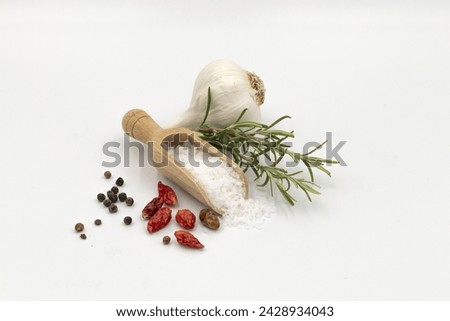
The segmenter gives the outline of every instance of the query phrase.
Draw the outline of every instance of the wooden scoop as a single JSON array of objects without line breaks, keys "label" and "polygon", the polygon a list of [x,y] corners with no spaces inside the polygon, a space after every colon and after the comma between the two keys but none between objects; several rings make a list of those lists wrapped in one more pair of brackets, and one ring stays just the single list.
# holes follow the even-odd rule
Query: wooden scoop
[{"label": "wooden scoop", "polygon": [[244,187],[244,198],[248,198],[248,181],[242,169],[229,158],[213,146],[205,141],[199,138],[195,132],[189,129],[183,128],[162,129],[145,111],[138,109],[133,109],[125,114],[122,121],[122,127],[126,134],[148,145],[152,149],[150,159],[154,166],[166,177],[174,182],[202,203],[219,213],[223,211],[215,205],[208,197],[207,191],[203,188],[189,171],[176,162],[173,156],[166,150],[169,146],[173,147],[185,143],[189,143],[209,154],[218,157],[231,166],[238,174]]}]

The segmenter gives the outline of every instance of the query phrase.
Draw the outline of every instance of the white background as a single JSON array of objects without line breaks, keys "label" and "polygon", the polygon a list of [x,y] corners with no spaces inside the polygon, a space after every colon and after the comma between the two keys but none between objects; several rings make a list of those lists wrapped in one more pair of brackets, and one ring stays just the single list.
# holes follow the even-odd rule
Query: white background
[{"label": "white background", "polygon": [[[450,300],[450,173],[449,169],[450,143],[450,6],[443,1],[218,1],[122,1],[25,2],[0,1],[0,104],[1,112],[0,299],[192,300]],[[174,223],[156,235],[149,235],[139,216],[141,208],[155,195],[158,176],[152,167],[138,168],[136,152],[131,153],[131,168],[120,166],[110,171],[126,180],[123,189],[137,200],[133,208],[120,207],[119,213],[111,216],[95,199],[96,194],[110,188],[114,182],[102,178],[103,143],[122,140],[121,117],[130,108],[144,108],[161,124],[167,123],[188,106],[195,77],[205,64],[219,58],[228,58],[262,77],[267,89],[266,103],[262,106],[263,120],[269,122],[287,113],[293,117],[281,127],[297,131],[294,146],[299,148],[308,141],[324,141],[326,132],[332,132],[334,141],[349,141],[340,153],[349,166],[332,168],[333,178],[317,175],[322,193],[309,204],[299,192],[296,207],[279,206],[278,211],[259,231],[227,229],[212,233],[199,226],[194,231],[207,247],[201,251],[191,251],[172,244],[163,247],[160,239],[177,228]],[[72,228],[77,221],[85,222],[88,239],[82,242]],[[197,210],[201,207],[177,188],[182,206]],[[124,226],[121,219],[130,214],[135,220],[131,226]],[[95,218],[102,218],[103,226],[92,225]]]}]

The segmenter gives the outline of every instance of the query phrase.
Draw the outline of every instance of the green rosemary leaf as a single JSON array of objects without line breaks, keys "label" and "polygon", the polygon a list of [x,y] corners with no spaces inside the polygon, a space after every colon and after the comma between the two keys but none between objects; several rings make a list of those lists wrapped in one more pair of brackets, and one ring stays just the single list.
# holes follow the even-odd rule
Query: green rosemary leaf
[{"label": "green rosemary leaf", "polygon": [[248,109],[249,108],[245,108],[241,113],[235,122],[235,123],[239,123],[239,122],[247,111]]},{"label": "green rosemary leaf", "polygon": [[311,165],[307,161],[303,160],[303,162],[307,168],[311,181],[314,182],[314,176]]},{"label": "green rosemary leaf", "polygon": [[286,119],[291,119],[291,117],[287,115],[286,115],[284,116],[283,116],[279,118],[271,124],[266,127],[269,129],[273,127],[282,121]]},{"label": "green rosemary leaf", "polygon": [[312,199],[309,194],[307,190],[305,190],[302,186],[301,188],[304,192],[310,202],[312,202]]},{"label": "green rosemary leaf", "polygon": [[331,173],[326,169],[322,166],[320,165],[315,167],[320,170],[326,174],[331,177]]},{"label": "green rosemary leaf", "polygon": [[318,195],[320,195],[320,192],[319,192],[311,187],[307,184],[306,183],[301,185],[302,186],[301,188],[306,190],[311,193]]},{"label": "green rosemary leaf", "polygon": [[269,175],[266,173],[266,177],[264,181],[256,186],[262,187],[266,186],[269,182],[270,178],[271,179]]},{"label": "green rosemary leaf", "polygon": [[208,96],[206,110],[204,118],[200,126],[199,126],[200,128],[203,127],[208,117],[210,109],[211,103],[211,91],[209,86],[208,89]]},{"label": "green rosemary leaf", "polygon": [[281,184],[277,182],[276,181],[276,185],[281,194],[284,198],[290,205],[294,205],[296,200],[289,194],[282,184]]},{"label": "green rosemary leaf", "polygon": [[313,153],[319,149],[321,149],[327,142],[327,140],[325,141],[321,144],[316,147],[312,150],[305,154],[302,155],[305,156],[309,155]]},{"label": "green rosemary leaf", "polygon": [[334,160],[330,160],[324,159],[323,162],[327,164],[340,164],[339,161]]},{"label": "green rosemary leaf", "polygon": [[287,138],[294,138],[295,136],[293,132],[289,132],[281,130],[270,130],[264,129],[257,132],[261,135],[274,136],[283,136]]},{"label": "green rosemary leaf", "polygon": [[251,167],[251,169],[255,175],[255,179],[254,178],[255,182],[258,178],[256,178],[257,175],[258,177],[259,173],[255,167],[253,166],[247,165],[250,169]]},{"label": "green rosemary leaf", "polygon": [[289,175],[287,176],[293,177],[303,172],[302,170],[299,171],[287,174]]}]

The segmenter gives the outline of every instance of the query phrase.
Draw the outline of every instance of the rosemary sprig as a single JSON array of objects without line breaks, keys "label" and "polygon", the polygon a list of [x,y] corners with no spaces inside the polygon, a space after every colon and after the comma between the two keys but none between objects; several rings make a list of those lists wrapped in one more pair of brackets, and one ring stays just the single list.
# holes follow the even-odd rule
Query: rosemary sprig
[{"label": "rosemary sprig", "polygon": [[[274,185],[289,204],[294,205],[296,199],[288,192],[292,186],[302,189],[310,202],[312,194],[320,194],[316,188],[321,188],[314,181],[313,169],[318,169],[331,177],[331,173],[323,165],[328,164],[336,164],[336,161],[310,156],[313,153],[325,145],[326,141],[307,153],[303,154],[292,151],[286,140],[294,137],[294,132],[275,129],[274,127],[282,121],[291,117],[285,115],[268,125],[251,121],[241,121],[247,109],[243,110],[235,122],[224,128],[208,127],[207,120],[211,104],[211,93],[208,87],[208,102],[204,119],[200,126],[196,130],[202,139],[207,141],[224,153],[232,157],[234,162],[238,164],[245,172],[250,169],[256,176],[255,180],[261,181],[258,186],[269,186],[273,197]],[[285,168],[277,167],[285,157],[290,158],[296,165],[302,162],[308,170],[310,181],[300,177],[302,170],[290,173]]]}]

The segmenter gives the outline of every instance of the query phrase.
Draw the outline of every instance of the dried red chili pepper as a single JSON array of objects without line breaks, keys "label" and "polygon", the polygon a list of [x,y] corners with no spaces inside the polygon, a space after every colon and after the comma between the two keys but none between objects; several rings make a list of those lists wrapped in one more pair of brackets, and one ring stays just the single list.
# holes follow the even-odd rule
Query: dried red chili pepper
[{"label": "dried red chili pepper", "polygon": [[171,205],[175,205],[177,202],[177,197],[175,192],[170,186],[164,185],[160,180],[158,183],[158,189],[159,197],[163,200],[165,204],[171,206]]},{"label": "dried red chili pepper", "polygon": [[149,233],[153,233],[158,231],[167,226],[171,219],[171,214],[172,210],[168,207],[164,207],[157,210],[157,212],[152,216],[148,222],[147,227],[147,229]]},{"label": "dried red chili pepper", "polygon": [[175,217],[177,223],[182,227],[187,229],[191,229],[195,227],[196,218],[194,214],[189,210],[187,209],[182,209],[177,211],[177,213]]},{"label": "dried red chili pepper", "polygon": [[193,248],[200,249],[204,247],[197,238],[190,233],[191,232],[180,230],[179,230],[174,233],[178,243],[181,245]]},{"label": "dried red chili pepper", "polygon": [[157,211],[158,210],[162,207],[163,203],[164,203],[162,199],[158,197],[156,197],[146,205],[142,211],[142,215],[143,219],[147,220],[154,216]]}]

